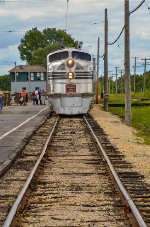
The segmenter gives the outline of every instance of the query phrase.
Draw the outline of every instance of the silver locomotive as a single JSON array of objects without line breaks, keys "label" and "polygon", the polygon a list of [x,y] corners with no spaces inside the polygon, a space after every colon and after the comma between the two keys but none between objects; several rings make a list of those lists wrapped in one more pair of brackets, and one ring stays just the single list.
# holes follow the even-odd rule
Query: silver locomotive
[{"label": "silver locomotive", "polygon": [[48,71],[47,80],[47,90],[49,103],[53,110],[58,114],[70,115],[83,114],[87,113],[90,110],[94,95],[93,89],[94,87],[94,83],[93,56],[90,54],[78,49],[70,48],[65,49],[61,50],[50,53],[47,57],[47,73]]}]

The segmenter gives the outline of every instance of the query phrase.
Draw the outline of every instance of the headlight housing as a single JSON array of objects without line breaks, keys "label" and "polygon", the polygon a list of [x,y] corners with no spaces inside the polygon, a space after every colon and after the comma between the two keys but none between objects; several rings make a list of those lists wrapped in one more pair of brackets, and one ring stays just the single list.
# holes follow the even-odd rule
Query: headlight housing
[{"label": "headlight housing", "polygon": [[76,75],[75,74],[74,72],[68,72],[67,75],[67,79],[74,79]]},{"label": "headlight housing", "polygon": [[66,65],[70,68],[74,67],[75,63],[74,59],[70,58],[68,58],[66,62]]}]

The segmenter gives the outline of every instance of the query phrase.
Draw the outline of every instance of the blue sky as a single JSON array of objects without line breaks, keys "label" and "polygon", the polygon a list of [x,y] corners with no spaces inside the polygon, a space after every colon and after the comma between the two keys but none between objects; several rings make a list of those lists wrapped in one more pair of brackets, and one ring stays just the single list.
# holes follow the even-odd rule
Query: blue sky
[{"label": "blue sky", "polygon": [[[83,49],[97,56],[97,41],[100,36],[100,55],[104,55],[104,12],[106,7],[108,11],[108,24],[109,32],[108,37],[110,43],[114,41],[118,36],[124,24],[124,0],[68,0],[67,28],[66,26],[66,22],[67,0],[1,0],[0,5],[0,75],[7,74],[9,70],[14,67],[14,62],[18,64],[24,64],[26,63],[21,61],[17,47],[20,43],[20,39],[24,36],[25,32],[32,28],[37,27],[40,31],[47,27],[59,29],[67,29],[67,32],[73,36],[76,40],[83,41]],[[138,57],[137,61],[137,65],[140,65],[137,69],[137,71],[143,73],[144,68],[141,65],[143,63],[142,58],[150,58],[150,31],[149,27],[150,23],[150,10],[147,8],[150,7],[150,0],[146,0],[142,6],[130,16],[130,40],[131,54],[130,52],[131,60],[131,73],[133,73],[134,56]],[[124,35],[123,33],[119,40],[113,45],[109,46],[108,52],[109,56],[109,68],[110,74],[115,73],[115,66],[119,66],[119,70],[123,69],[124,55]],[[143,0],[130,0],[130,11],[136,8]],[[100,74],[103,74],[103,59],[100,57]],[[150,70],[150,65],[147,65],[147,70]]]}]

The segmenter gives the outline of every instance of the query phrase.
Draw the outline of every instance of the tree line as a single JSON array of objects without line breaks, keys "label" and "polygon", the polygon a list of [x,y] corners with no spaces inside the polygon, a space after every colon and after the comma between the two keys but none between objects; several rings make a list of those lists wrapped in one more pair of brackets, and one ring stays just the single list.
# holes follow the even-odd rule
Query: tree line
[{"label": "tree line", "polygon": [[[58,30],[54,28],[47,28],[42,31],[40,31],[36,28],[32,28],[31,30],[27,31],[21,40],[19,45],[18,48],[20,55],[21,60],[26,61],[28,64],[33,65],[41,65],[46,66],[46,56],[50,53],[57,50],[62,48],[63,47],[73,47],[77,48],[78,46],[82,47],[83,43],[82,41],[78,41],[74,39],[71,35],[67,34],[65,30]],[[116,93],[116,89],[118,94],[119,93],[124,93],[125,84],[125,80],[124,77],[119,77],[116,81],[111,78],[109,78],[109,93]],[[135,91],[138,92],[142,92],[143,90],[143,86],[144,76],[142,75],[131,75],[131,91],[133,91],[135,85]],[[10,90],[10,75],[3,75],[5,76],[0,76],[0,90]],[[145,73],[146,86],[146,90],[150,90],[150,72]],[[100,78],[101,88],[103,91],[104,87],[104,77]],[[117,83],[117,88],[115,87]]]},{"label": "tree line", "polygon": [[[9,90],[9,92],[11,88],[10,75],[3,75],[1,76],[0,77],[0,90],[4,90],[2,91]],[[137,75],[139,74],[135,75],[135,92],[140,93],[138,92],[143,92],[144,75]],[[124,77],[119,77],[117,80],[117,92],[118,94],[125,93],[125,82]],[[116,92],[116,81],[109,78],[109,93],[111,94],[115,94]],[[147,72],[146,75],[146,90],[150,91],[150,72]],[[134,75],[131,75],[131,90],[133,93],[134,89]],[[100,80],[101,88],[103,91],[104,83],[104,77],[101,77]]]},{"label": "tree line", "polygon": [[[131,92],[134,92],[135,89],[135,93],[143,92],[144,82],[144,77],[146,81],[145,90],[146,91],[150,91],[150,72],[146,72],[144,76],[143,74],[141,75],[139,74],[135,75],[131,75]],[[117,93],[118,94],[125,93],[125,79],[123,75],[122,79],[120,76],[117,80],[117,81],[112,79],[112,77],[109,77],[109,94],[113,94]],[[100,78],[101,90],[104,90],[104,77],[102,77]]]},{"label": "tree line", "polygon": [[11,89],[10,75],[2,75],[4,76],[0,76],[0,90],[4,91],[8,90],[9,92]]}]

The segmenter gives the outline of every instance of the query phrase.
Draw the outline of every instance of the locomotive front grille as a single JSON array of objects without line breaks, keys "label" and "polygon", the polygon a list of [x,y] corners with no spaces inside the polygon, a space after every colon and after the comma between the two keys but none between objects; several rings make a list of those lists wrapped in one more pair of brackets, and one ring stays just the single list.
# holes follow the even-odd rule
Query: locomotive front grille
[{"label": "locomotive front grille", "polygon": [[[51,80],[60,79],[58,80],[63,79],[67,79],[67,75],[66,72],[52,72],[54,73],[49,73],[48,75],[48,79]],[[93,74],[90,72],[83,72],[75,71],[76,76],[75,79],[93,79]]]}]

